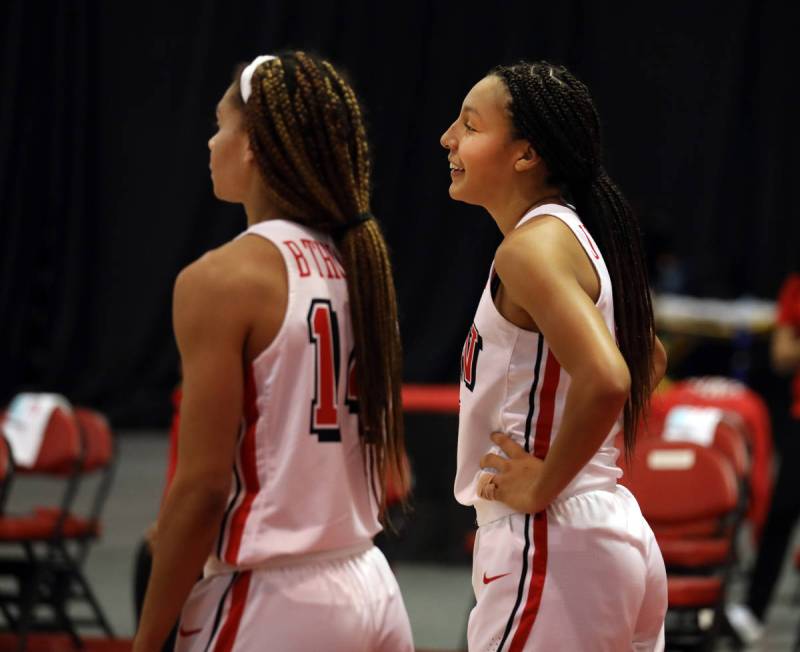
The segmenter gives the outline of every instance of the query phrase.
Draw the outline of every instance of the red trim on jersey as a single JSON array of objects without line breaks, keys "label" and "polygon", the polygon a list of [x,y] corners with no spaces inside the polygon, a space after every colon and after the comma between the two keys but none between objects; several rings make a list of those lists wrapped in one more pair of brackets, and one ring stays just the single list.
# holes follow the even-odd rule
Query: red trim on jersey
[{"label": "red trim on jersey", "polygon": [[233,648],[243,614],[246,603],[252,571],[243,571],[236,580],[233,587],[229,609],[225,622],[217,638],[214,648],[214,652],[230,652]]},{"label": "red trim on jersey", "polygon": [[556,391],[559,383],[561,366],[552,353],[548,348],[543,383],[539,398],[539,410],[537,414],[533,454],[540,459],[544,459],[549,449],[554,413]]},{"label": "red trim on jersey", "polygon": [[[537,616],[541,601],[546,577],[548,550],[547,515],[545,510],[533,515],[533,538],[534,546],[528,595],[518,626],[510,644],[509,652],[521,652],[530,634]],[[537,417],[534,444],[534,455],[542,460],[546,457],[552,435],[555,400],[560,378],[560,365],[550,350],[548,349],[542,388],[539,397],[539,412]]]},{"label": "red trim on jersey", "polygon": [[546,574],[548,551],[548,545],[547,514],[545,510],[533,515],[533,532],[534,550],[533,554],[531,578],[529,587],[528,598],[520,618],[519,624],[509,647],[509,652],[521,652],[529,636],[538,613],[542,597]]},{"label": "red trim on jersey", "polygon": [[223,559],[228,563],[236,565],[246,522],[254,500],[260,489],[257,469],[255,432],[258,418],[258,411],[256,403],[257,394],[253,369],[251,365],[246,372],[243,412],[246,430],[239,447],[238,453],[243,477],[245,495],[241,503],[235,510],[231,518],[227,548]]},{"label": "red trim on jersey", "polygon": [[586,237],[587,242],[590,247],[595,259],[600,259],[600,256],[595,246],[591,237],[583,224],[579,222],[578,226],[582,230]]}]

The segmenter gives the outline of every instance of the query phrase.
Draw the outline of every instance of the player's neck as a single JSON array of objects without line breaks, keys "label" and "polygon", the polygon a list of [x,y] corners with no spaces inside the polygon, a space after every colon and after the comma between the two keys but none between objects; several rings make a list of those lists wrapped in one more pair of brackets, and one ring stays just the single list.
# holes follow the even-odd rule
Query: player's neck
[{"label": "player's neck", "polygon": [[282,219],[286,217],[283,212],[279,211],[269,199],[263,189],[259,188],[252,191],[243,203],[244,208],[247,218],[247,223],[248,227],[260,222],[275,219]]},{"label": "player's neck", "polygon": [[561,204],[565,203],[558,188],[546,185],[533,189],[522,189],[507,195],[501,205],[488,209],[504,236],[511,232],[516,226],[520,219],[529,211],[535,207],[549,203],[556,203]]}]

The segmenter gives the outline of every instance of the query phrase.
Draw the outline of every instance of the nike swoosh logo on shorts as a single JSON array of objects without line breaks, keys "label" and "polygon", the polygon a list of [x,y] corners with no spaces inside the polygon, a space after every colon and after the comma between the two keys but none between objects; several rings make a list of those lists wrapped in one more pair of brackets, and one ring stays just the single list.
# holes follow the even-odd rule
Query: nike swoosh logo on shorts
[{"label": "nike swoosh logo on shorts", "polygon": [[488,577],[484,571],[483,578],[483,582],[484,584],[488,584],[494,581],[504,577],[510,575],[510,573],[506,573],[494,576]]},{"label": "nike swoosh logo on shorts", "polygon": [[185,637],[194,635],[202,631],[202,628],[192,629],[190,630],[184,629],[182,625],[179,630],[179,634],[181,637]]}]

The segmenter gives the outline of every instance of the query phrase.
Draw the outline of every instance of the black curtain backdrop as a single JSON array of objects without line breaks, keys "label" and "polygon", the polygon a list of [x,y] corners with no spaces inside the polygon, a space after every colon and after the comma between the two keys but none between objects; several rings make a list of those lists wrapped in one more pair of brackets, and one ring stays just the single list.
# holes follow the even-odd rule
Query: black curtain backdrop
[{"label": "black curtain backdrop", "polygon": [[208,178],[207,151],[215,107],[237,62],[284,48],[306,48],[324,55],[347,70],[368,112],[374,162],[374,212],[383,223],[393,254],[401,307],[407,381],[455,382],[460,349],[500,234],[484,211],[448,200],[448,165],[438,137],[456,115],[467,90],[495,64],[542,57],[568,65],[589,84],[603,119],[610,171],[638,210],[651,254],[672,253],[686,261],[688,291],[706,296],[774,295],[784,274],[799,263],[800,234],[791,193],[799,174],[796,3],[752,0],[661,3],[591,1],[466,3],[422,1],[404,3],[198,0],[188,3],[11,0],[2,5],[2,96],[0,120],[0,403],[22,389],[61,391],[72,400],[105,409],[119,425],[163,424],[169,411],[168,394],[178,377],[178,359],[171,331],[171,288],[180,267],[244,229],[243,210],[215,201]]}]

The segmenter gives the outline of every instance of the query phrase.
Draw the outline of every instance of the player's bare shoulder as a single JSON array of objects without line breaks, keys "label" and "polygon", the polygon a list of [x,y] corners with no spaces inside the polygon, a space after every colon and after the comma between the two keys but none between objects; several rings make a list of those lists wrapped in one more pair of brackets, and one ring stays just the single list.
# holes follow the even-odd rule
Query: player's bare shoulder
[{"label": "player's bare shoulder", "polygon": [[599,283],[594,266],[589,261],[585,251],[570,228],[560,218],[550,215],[541,215],[508,234],[498,249],[495,260],[498,273],[505,283],[528,283],[537,279],[543,280],[574,279],[581,285],[589,296],[596,300],[599,293]]},{"label": "player's bare shoulder", "polygon": [[571,237],[558,218],[547,215],[542,215],[507,234],[496,251],[495,264],[497,271],[504,283],[513,283],[517,277],[528,278],[532,275],[551,272],[564,264],[569,248],[567,237]]},{"label": "player's bare shoulder", "polygon": [[276,320],[280,320],[284,314],[288,293],[288,286],[285,266],[282,255],[274,244],[262,238],[252,237],[242,237],[208,252],[182,270],[176,279],[173,304],[173,309],[176,321],[190,319],[223,320],[235,327],[237,323],[243,331],[249,332],[258,321],[269,317],[269,313],[275,312]]},{"label": "player's bare shoulder", "polygon": [[244,236],[206,253],[181,271],[176,282],[176,289],[182,284],[186,284],[199,286],[212,294],[229,295],[233,298],[243,298],[252,293],[263,295],[286,286],[286,270],[282,255],[275,244],[263,238]]},{"label": "player's bare shoulder", "polygon": [[287,294],[287,271],[283,256],[277,245],[270,240],[254,235],[246,235],[230,242],[218,250],[220,255],[225,257],[226,263],[236,268],[237,282],[242,284],[245,288],[258,294],[263,298],[266,292],[272,300]]}]

